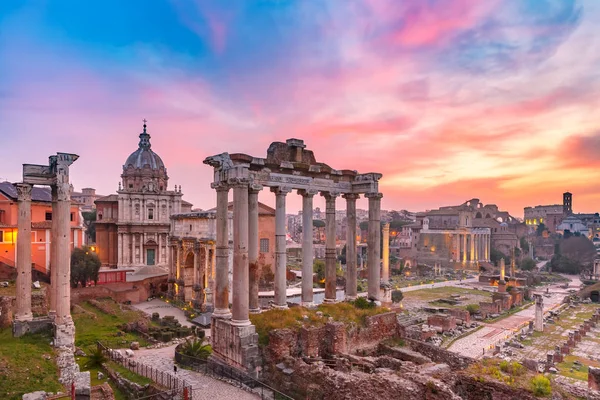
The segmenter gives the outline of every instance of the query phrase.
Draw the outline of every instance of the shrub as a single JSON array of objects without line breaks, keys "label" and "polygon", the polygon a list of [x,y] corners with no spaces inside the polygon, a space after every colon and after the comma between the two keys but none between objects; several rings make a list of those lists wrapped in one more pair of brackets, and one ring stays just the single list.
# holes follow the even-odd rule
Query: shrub
[{"label": "shrub", "polygon": [[375,303],[366,299],[367,298],[362,297],[358,297],[357,299],[352,302],[354,306],[355,307],[359,309],[371,309],[376,307]]},{"label": "shrub", "polygon": [[470,315],[473,315],[478,313],[480,309],[480,306],[477,304],[470,304],[466,306],[466,310],[468,311]]},{"label": "shrub", "polygon": [[403,297],[403,292],[400,290],[393,290],[391,294],[391,298],[393,303],[399,303],[402,301]]},{"label": "shrub", "polygon": [[532,391],[536,396],[547,396],[551,394],[551,387],[550,380],[546,377],[540,374],[532,378],[530,382],[531,383]]},{"label": "shrub", "polygon": [[160,320],[160,316],[159,313],[155,312],[153,313],[152,314],[152,318],[151,316],[152,321],[158,321]]},{"label": "shrub", "polygon": [[96,348],[93,352],[89,353],[88,357],[84,365],[82,366],[86,369],[90,369],[99,368],[107,361],[107,357],[104,354],[100,348]]},{"label": "shrub", "polygon": [[517,376],[522,375],[525,371],[525,367],[517,362],[509,362],[504,360],[502,361],[501,361],[499,365],[501,370],[502,371],[509,374],[513,376]]},{"label": "shrub", "polygon": [[204,339],[205,335],[205,331],[202,329],[198,329],[197,327],[196,331],[196,335],[200,340]]},{"label": "shrub", "polygon": [[181,349],[181,353],[187,356],[204,359],[205,361],[209,357],[212,352],[212,347],[208,344],[203,342],[203,340],[187,340]]}]

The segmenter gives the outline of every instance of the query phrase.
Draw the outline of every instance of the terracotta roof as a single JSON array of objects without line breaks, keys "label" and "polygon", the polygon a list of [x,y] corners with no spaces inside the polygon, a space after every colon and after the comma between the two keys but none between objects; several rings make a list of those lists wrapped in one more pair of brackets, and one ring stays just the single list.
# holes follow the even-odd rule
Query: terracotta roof
[{"label": "terracotta roof", "polygon": [[32,228],[39,229],[51,229],[52,227],[52,221],[40,221],[38,222],[32,222]]},{"label": "terracotta roof", "polygon": [[117,202],[118,200],[118,195],[114,194],[113,194],[106,196],[96,199],[95,202]]}]

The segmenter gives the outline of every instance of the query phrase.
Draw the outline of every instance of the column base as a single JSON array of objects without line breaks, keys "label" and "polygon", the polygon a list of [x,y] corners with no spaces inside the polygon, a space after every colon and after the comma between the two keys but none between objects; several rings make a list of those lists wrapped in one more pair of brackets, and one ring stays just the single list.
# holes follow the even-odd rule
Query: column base
[{"label": "column base", "polygon": [[354,301],[356,300],[358,296],[354,295],[353,296],[351,295],[346,295],[345,297],[345,301],[350,302],[350,301]]},{"label": "column base", "polygon": [[332,304],[337,302],[337,300],[335,299],[331,299],[325,298],[323,302],[328,304]]},{"label": "column base", "polygon": [[281,310],[285,310],[289,308],[286,303],[286,305],[278,305],[274,304],[273,303],[272,308]]},{"label": "column base", "polygon": [[302,301],[301,304],[302,307],[308,308],[312,308],[316,307],[316,304],[314,302],[310,301],[311,302],[306,302]]},{"label": "column base", "polygon": [[245,320],[237,320],[231,319],[230,323],[231,323],[232,326],[241,327],[247,326],[251,325],[251,321],[249,319]]},{"label": "column base", "polygon": [[249,313],[254,314],[258,314],[262,312],[262,309],[260,308],[256,308],[252,309],[253,308],[249,309]]},{"label": "column base", "polygon": [[14,321],[25,322],[33,320],[33,315],[30,311],[29,313],[21,314],[15,314],[14,319]]},{"label": "column base", "polygon": [[52,325],[52,320],[47,317],[39,317],[28,320],[14,320],[12,328],[13,336],[16,337],[20,337],[28,333],[34,333],[49,329],[51,329]]},{"label": "column base", "polygon": [[[221,366],[225,365],[239,370],[240,374],[246,374],[256,378],[261,361],[258,345],[258,337],[255,326],[251,324],[240,326],[234,325],[233,321],[213,317],[211,327],[211,332],[213,353],[208,359],[209,364],[216,364]],[[219,373],[220,368],[215,368],[215,372]],[[226,373],[231,373],[231,369],[227,369]]]},{"label": "column base", "polygon": [[230,310],[228,309],[215,309],[213,312],[212,316],[216,318],[225,319],[230,319],[232,318],[232,314]]}]

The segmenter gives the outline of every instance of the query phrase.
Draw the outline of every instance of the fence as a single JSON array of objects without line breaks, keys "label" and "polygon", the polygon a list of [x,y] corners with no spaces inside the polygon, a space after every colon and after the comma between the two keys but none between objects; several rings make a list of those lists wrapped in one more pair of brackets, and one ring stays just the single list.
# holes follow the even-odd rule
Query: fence
[{"label": "fence", "polygon": [[191,393],[193,387],[183,379],[180,378],[169,372],[162,371],[137,361],[126,358],[120,351],[107,348],[102,342],[97,342],[98,347],[110,360],[119,364],[139,375],[151,379],[152,381],[174,393],[178,394]]},{"label": "fence", "polygon": [[175,353],[175,360],[176,362],[193,370],[218,379],[225,379],[238,385],[242,388],[244,387],[249,388],[256,394],[260,395],[262,399],[294,400],[293,398],[273,388],[262,382],[257,380],[237,369],[233,367],[221,364],[213,363],[208,363],[206,360],[185,355],[176,350]]}]

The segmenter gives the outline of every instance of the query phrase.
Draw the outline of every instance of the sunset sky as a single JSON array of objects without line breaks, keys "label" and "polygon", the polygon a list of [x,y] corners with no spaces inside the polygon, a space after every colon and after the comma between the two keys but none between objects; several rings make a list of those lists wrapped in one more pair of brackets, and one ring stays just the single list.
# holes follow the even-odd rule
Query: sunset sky
[{"label": "sunset sky", "polygon": [[[0,3],[0,180],[20,181],[22,163],[47,163],[47,156],[61,150],[81,155],[71,169],[74,188],[95,187],[101,195],[116,192],[124,161],[137,147],[143,118],[147,119],[153,149],[163,158],[170,177],[169,186],[181,185],[186,200],[203,209],[215,206],[216,195],[210,188],[212,169],[201,162],[207,156],[227,151],[265,157],[269,143],[293,137],[302,139],[318,160],[335,168],[382,172],[383,209],[426,210],[476,197],[522,217],[524,206],[561,203],[564,190],[573,192],[575,212],[600,212],[600,0],[175,0],[9,0]],[[299,196],[288,195],[288,213],[300,209]],[[273,206],[274,195],[262,192],[261,201]],[[323,198],[314,203],[324,208]]]}]

